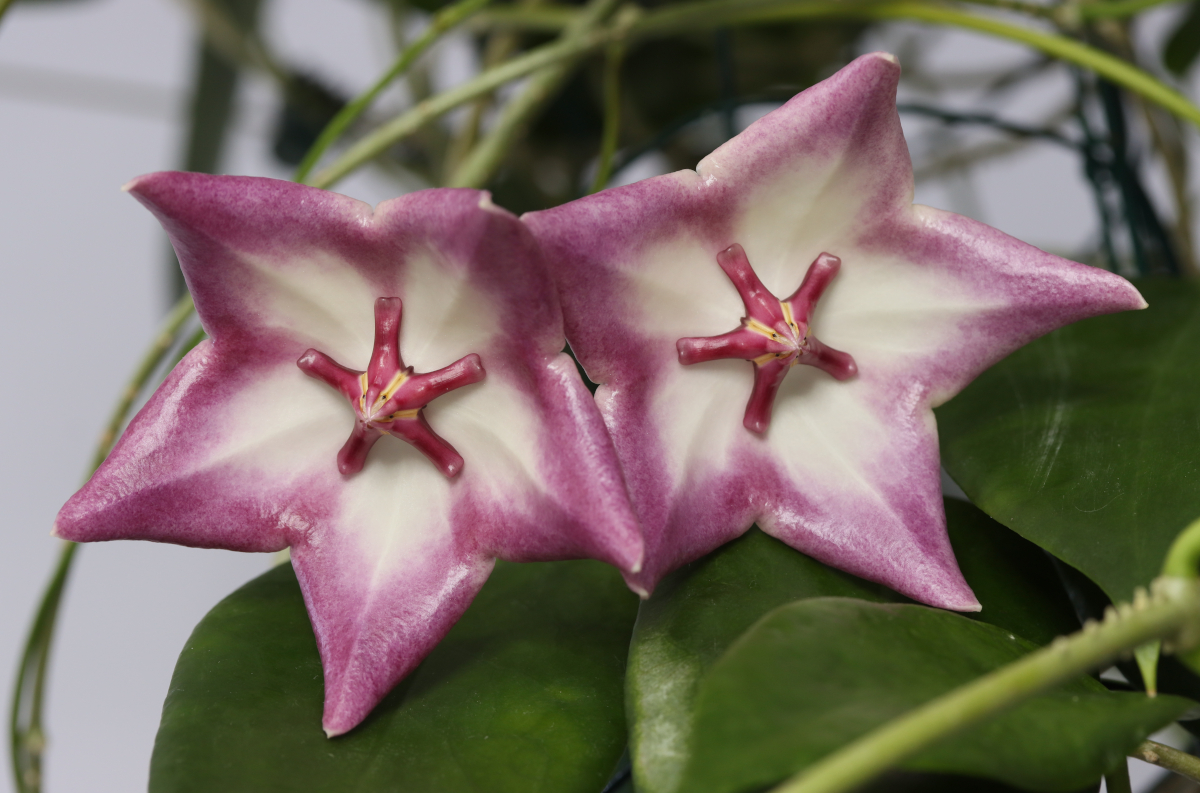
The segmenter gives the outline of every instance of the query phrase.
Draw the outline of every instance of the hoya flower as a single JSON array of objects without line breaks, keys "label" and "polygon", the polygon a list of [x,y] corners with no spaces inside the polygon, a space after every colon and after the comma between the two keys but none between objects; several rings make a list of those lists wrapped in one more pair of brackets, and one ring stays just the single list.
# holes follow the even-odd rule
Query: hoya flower
[{"label": "hoya flower", "polygon": [[716,548],[758,522],[764,531],[815,558],[933,605],[964,611],[980,608],[956,564],[945,530],[934,407],[946,401],[992,363],[1041,334],[1087,316],[1146,306],[1135,288],[1115,275],[1050,255],[971,219],[913,204],[913,176],[894,101],[900,69],[894,56],[867,54],[765,117],[705,158],[697,167],[602,193],[524,218],[542,244],[560,283],[569,342],[599,390],[595,396],[615,444],[646,539],[646,561],[630,585],[648,592],[663,574]]},{"label": "hoya flower", "polygon": [[331,736],[351,729],[434,646],[472,601],[498,557],[518,561],[594,557],[631,572],[640,564],[642,544],[606,430],[564,346],[560,309],[538,248],[523,224],[475,190],[430,190],[371,206],[335,194],[276,180],[163,173],[138,178],[126,188],[158,216],[172,238],[204,327],[211,337],[184,358],[131,424],[105,464],[59,513],[55,533],[71,541],[142,539],[264,553],[289,547],[322,655],[325,681],[324,727]]}]

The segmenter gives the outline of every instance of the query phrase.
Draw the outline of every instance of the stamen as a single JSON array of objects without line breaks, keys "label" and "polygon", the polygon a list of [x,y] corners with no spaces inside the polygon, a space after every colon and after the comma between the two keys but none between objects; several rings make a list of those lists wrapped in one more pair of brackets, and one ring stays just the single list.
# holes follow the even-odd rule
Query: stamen
[{"label": "stamen", "polygon": [[400,437],[418,449],[445,475],[452,478],[462,470],[464,460],[452,446],[433,431],[421,411],[429,402],[460,387],[481,381],[486,374],[479,356],[473,353],[436,372],[417,374],[403,364],[399,348],[399,333],[402,314],[402,301],[396,297],[377,298],[375,305],[375,336],[373,352],[365,372],[348,369],[314,348],[306,351],[296,363],[301,370],[337,389],[355,406],[356,421],[350,437],[336,456],[339,470],[343,475],[353,475],[362,469],[372,445],[384,434]]},{"label": "stamen", "polygon": [[824,252],[810,265],[800,286],[792,296],[783,301],[778,300],[759,280],[741,246],[734,244],[717,255],[717,261],[739,293],[746,312],[741,327],[720,336],[683,338],[676,341],[680,364],[689,365],[719,359],[738,358],[750,361],[755,365],[753,389],[745,411],[743,425],[757,434],[765,433],[769,424],[775,397],[788,371],[796,364],[813,365],[841,381],[856,375],[857,367],[852,356],[824,345],[810,334],[809,323],[815,305],[840,268],[840,258]]}]

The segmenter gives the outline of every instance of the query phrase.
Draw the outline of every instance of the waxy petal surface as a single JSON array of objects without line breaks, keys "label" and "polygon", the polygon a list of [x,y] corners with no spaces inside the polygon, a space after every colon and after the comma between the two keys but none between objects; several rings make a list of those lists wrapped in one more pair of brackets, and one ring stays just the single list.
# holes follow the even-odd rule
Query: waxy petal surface
[{"label": "waxy petal surface", "polygon": [[[894,102],[900,67],[891,55],[876,53],[861,58],[763,118],[700,162],[698,168],[638,182],[523,218],[540,240],[560,284],[569,341],[591,378],[602,385],[595,396],[611,433],[646,537],[646,563],[629,581],[648,592],[662,575],[743,533],[752,523],[809,555],[927,603],[957,610],[978,609],[948,544],[940,492],[937,432],[932,408],[950,398],[985,368],[1033,338],[1083,317],[1145,306],[1135,288],[1115,275],[1050,255],[975,221],[912,203],[913,175]],[[739,243],[764,286],[780,300],[795,292],[809,267],[824,252],[840,258],[842,267],[814,308],[810,327],[823,343],[853,356],[858,373],[842,382],[812,366],[791,367],[778,392],[769,426],[761,436],[742,426],[754,365],[743,360],[716,360],[685,366],[677,360],[677,340],[726,334],[745,313],[737,291],[717,262],[718,254]]]},{"label": "waxy petal surface", "polygon": [[[190,352],[136,417],[106,463],[58,515],[56,534],[77,541],[135,538],[248,551],[290,549],[323,658],[326,697],[324,727],[332,735],[351,729],[435,645],[474,598],[497,557],[515,561],[592,557],[635,571],[643,556],[641,540],[606,429],[571,360],[565,354],[560,309],[538,248],[523,225],[476,190],[430,190],[371,207],[343,196],[276,180],[162,173],[137,179],[127,188],[157,215],[173,240],[209,340]],[[474,353],[483,361],[487,376],[430,401],[423,415],[466,461],[461,471],[449,478],[414,447],[395,437],[380,437],[357,474],[340,474],[336,457],[356,421],[345,395],[300,370],[296,360],[312,347],[357,370],[366,369],[374,339],[374,305],[379,297],[403,300],[399,342],[405,363],[420,372],[434,371]]]}]

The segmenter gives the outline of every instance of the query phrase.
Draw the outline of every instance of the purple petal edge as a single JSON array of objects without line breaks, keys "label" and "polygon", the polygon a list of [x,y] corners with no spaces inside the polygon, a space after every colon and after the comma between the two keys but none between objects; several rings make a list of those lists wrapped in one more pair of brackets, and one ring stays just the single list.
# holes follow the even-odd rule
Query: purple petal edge
[{"label": "purple petal edge", "polygon": [[[938,476],[938,447],[932,410],[993,363],[1029,341],[1060,326],[1089,316],[1146,307],[1137,289],[1117,275],[1055,257],[966,218],[912,205],[912,172],[894,103],[900,67],[893,56],[876,53],[861,57],[833,77],[797,96],[707,157],[696,172],[684,171],[638,182],[523,217],[547,253],[562,299],[568,339],[591,379],[601,384],[595,398],[613,435],[647,541],[646,566],[626,578],[634,589],[648,593],[663,575],[738,536],[754,522],[792,546],[834,566],[887,585],[924,602],[962,611],[980,607],[957,568],[946,534]],[[678,238],[707,250],[712,261],[728,245],[745,242],[735,234],[742,203],[798,161],[854,156],[873,182],[862,196],[852,248],[894,255],[952,281],[981,305],[980,312],[954,329],[950,342],[933,347],[906,372],[859,372],[877,393],[870,406],[895,436],[887,457],[863,472],[887,498],[888,511],[873,513],[861,505],[789,480],[766,443],[744,438],[731,444],[729,464],[706,472],[703,464],[674,478],[667,473],[675,459],[651,414],[665,367],[675,362],[677,339],[659,338],[643,327],[631,284],[646,263],[642,253]],[[895,555],[859,534],[890,511],[909,534],[910,556],[897,567]],[[838,249],[809,250],[800,267],[822,252],[843,256]],[[795,288],[803,271],[796,271],[786,288]],[[896,470],[907,472],[908,481],[896,480]]]},{"label": "purple petal edge", "polygon": [[[469,605],[498,557],[518,561],[597,557],[629,573],[640,568],[644,548],[610,439],[583,382],[566,356],[557,297],[530,231],[477,190],[430,190],[371,207],[343,196],[275,180],[161,172],[136,179],[126,188],[158,216],[175,244],[202,323],[212,338],[189,353],[131,423],[103,467],[61,510],[54,532],[79,542],[132,538],[250,551],[275,551],[289,546],[320,650],[326,683],[323,725],[330,736],[350,731],[435,646]],[[434,520],[444,522],[413,554],[394,559],[381,553],[378,540],[356,534],[345,478],[336,469],[336,452],[353,417],[349,407],[335,423],[332,446],[285,476],[258,466],[258,457],[228,459],[226,416],[254,384],[291,376],[275,394],[329,387],[306,378],[295,362],[315,342],[308,328],[282,325],[268,296],[276,277],[317,256],[315,266],[366,285],[361,310],[368,321],[377,298],[406,297],[409,252],[432,251],[437,276],[459,278],[484,296],[497,321],[483,349],[460,352],[480,354],[488,375],[462,392],[484,387],[509,389],[516,408],[537,419],[528,446],[508,449],[513,470],[489,480],[470,456]],[[372,454],[397,455],[403,441],[385,438]],[[494,484],[514,478],[515,486],[499,491]]]}]

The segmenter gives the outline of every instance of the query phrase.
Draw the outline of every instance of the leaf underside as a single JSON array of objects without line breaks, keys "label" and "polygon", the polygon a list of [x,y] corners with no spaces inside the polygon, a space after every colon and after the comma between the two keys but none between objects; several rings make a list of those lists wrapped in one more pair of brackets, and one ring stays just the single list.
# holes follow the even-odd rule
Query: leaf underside
[{"label": "leaf underside", "polygon": [[625,656],[637,602],[616,571],[595,561],[524,565],[500,563],[466,614],[415,672],[397,686],[362,725],[347,735],[329,741],[321,730],[323,683],[314,637],[291,565],[280,566],[252,581],[218,604],[198,625],[180,657],[166,701],[151,764],[150,793],[314,791],[389,791],[594,793],[602,788],[626,744],[622,699]]}]

